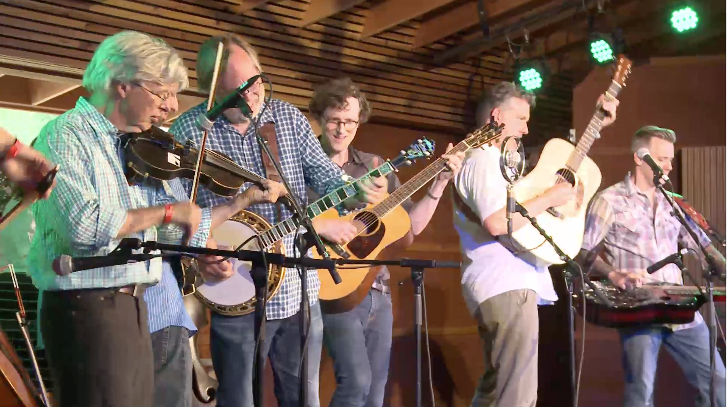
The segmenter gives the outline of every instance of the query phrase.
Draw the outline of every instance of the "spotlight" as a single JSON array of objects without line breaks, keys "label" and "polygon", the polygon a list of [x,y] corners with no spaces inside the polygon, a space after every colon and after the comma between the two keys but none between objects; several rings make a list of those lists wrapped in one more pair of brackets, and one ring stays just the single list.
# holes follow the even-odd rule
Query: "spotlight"
[{"label": "spotlight", "polygon": [[541,61],[533,60],[522,61],[518,60],[515,65],[515,81],[526,90],[533,91],[540,89],[544,84],[547,73],[547,69]]},{"label": "spotlight", "polygon": [[600,64],[606,63],[611,61],[614,59],[614,55],[612,43],[612,39],[610,35],[598,34],[594,34],[590,42],[590,52],[593,59]]},{"label": "spotlight", "polygon": [[696,28],[699,19],[696,12],[692,8],[687,6],[680,9],[674,11],[671,16],[671,23],[674,29],[675,29],[679,32],[684,32]]}]

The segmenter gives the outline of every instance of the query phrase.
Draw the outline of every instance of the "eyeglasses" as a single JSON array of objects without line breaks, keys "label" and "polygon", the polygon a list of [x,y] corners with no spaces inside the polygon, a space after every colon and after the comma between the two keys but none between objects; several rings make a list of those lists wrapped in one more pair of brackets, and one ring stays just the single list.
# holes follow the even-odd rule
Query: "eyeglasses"
[{"label": "eyeglasses", "polygon": [[337,129],[343,124],[345,130],[350,131],[355,129],[359,125],[359,121],[352,120],[348,120],[342,121],[339,119],[326,119],[326,127],[332,130]]},{"label": "eyeglasses", "polygon": [[133,82],[131,83],[143,89],[149,93],[157,97],[163,102],[165,102],[170,98],[174,96],[173,94],[168,92],[164,95],[161,95],[154,92],[137,82]]}]

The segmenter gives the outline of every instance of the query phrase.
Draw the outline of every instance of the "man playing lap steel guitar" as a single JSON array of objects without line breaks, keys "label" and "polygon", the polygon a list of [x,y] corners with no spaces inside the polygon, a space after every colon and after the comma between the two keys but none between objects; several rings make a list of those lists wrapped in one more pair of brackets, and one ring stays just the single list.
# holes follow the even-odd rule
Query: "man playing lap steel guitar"
[{"label": "man playing lap steel guitar", "polygon": [[[647,163],[637,156],[638,149],[645,148],[667,176],[671,170],[676,136],[672,130],[646,125],[634,134],[631,147],[635,166],[633,173],[629,173],[624,180],[606,189],[594,198],[587,214],[586,229],[579,259],[583,264],[589,253],[604,242],[604,260],[595,257],[592,273],[609,279],[614,286],[624,289],[629,289],[651,283],[668,283],[683,286],[683,277],[675,264],[668,264],[651,274],[646,273],[646,268],[667,256],[678,252],[678,242],[699,252],[697,245],[676,218],[670,214],[672,209],[665,197],[655,188],[653,172]],[[653,407],[653,389],[659,352],[662,342],[682,369],[689,383],[699,391],[696,406],[709,406],[710,362],[709,331],[698,311],[692,323],[681,325],[656,325],[619,329],[625,380],[624,407]],[[725,406],[725,365],[717,353],[715,386],[717,406]],[[725,273],[725,260],[702,231],[695,227],[694,231],[713,257],[717,260],[721,273]]]},{"label": "man playing lap steel guitar", "polygon": [[[516,407],[534,407],[537,399],[538,319],[537,305],[541,300],[556,301],[557,297],[546,264],[531,264],[511,251],[498,241],[498,237],[507,235],[506,208],[506,181],[502,176],[499,164],[501,143],[507,137],[521,137],[528,133],[530,110],[535,101],[534,96],[512,83],[503,82],[490,89],[478,106],[476,119],[479,127],[493,119],[504,127],[502,135],[493,145],[470,151],[459,174],[455,177],[454,212],[454,225],[459,234],[463,260],[462,291],[470,312],[477,321],[484,348],[485,372],[481,378],[472,401],[471,406]],[[561,183],[550,188],[540,195],[521,203],[533,217],[551,208],[567,203],[574,195],[575,189],[568,183]],[[605,127],[613,122],[618,101],[603,102],[602,108],[610,115],[602,122]],[[522,227],[529,221],[519,214],[512,214],[513,231]]]},{"label": "man playing lap steel guitar", "polygon": [[[393,316],[389,284],[389,273],[384,265],[380,271],[367,296],[355,309],[340,313],[323,313],[324,341],[329,353],[333,359],[337,385],[330,406],[356,406],[379,407],[383,405],[392,342]],[[381,157],[357,150],[351,146],[360,125],[366,122],[370,115],[371,108],[365,96],[349,78],[339,78],[319,85],[309,103],[309,110],[322,129],[321,144],[328,157],[352,178],[358,178],[385,162]],[[422,232],[431,219],[450,179],[460,168],[464,153],[445,155],[450,170],[439,174],[423,199],[415,204],[408,199],[403,205],[409,214],[412,226],[407,235],[399,241],[406,245],[410,245],[414,237]],[[357,229],[349,220],[320,219],[316,227],[328,231],[333,243],[343,244],[356,237]],[[395,191],[402,184],[392,171],[388,176],[388,193]],[[317,199],[316,193],[309,191],[309,200]]]}]

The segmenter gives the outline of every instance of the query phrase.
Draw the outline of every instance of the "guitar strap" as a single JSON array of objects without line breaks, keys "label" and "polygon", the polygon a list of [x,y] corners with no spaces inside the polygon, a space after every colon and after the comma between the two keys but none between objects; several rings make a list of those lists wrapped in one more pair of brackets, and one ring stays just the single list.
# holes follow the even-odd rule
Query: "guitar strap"
[{"label": "guitar strap", "polygon": [[[266,142],[272,154],[278,159],[278,163],[280,163],[280,155],[277,140],[277,135],[275,129],[275,123],[269,122],[260,127],[259,131],[261,136]],[[267,178],[276,182],[282,182],[282,179],[275,166],[270,159],[270,157],[262,150],[261,154]],[[281,201],[279,200],[275,204],[275,213],[277,218],[276,221],[278,222],[282,221]]]}]

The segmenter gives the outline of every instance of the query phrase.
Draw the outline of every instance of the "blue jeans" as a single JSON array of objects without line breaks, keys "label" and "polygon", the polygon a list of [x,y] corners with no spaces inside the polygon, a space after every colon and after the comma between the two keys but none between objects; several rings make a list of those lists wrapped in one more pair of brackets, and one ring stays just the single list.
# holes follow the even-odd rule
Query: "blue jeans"
[{"label": "blue jeans", "polygon": [[170,326],[151,333],[152,348],[154,359],[154,407],[191,407],[193,398],[192,391],[192,364],[189,340],[189,332],[186,327]]},{"label": "blue jeans", "polygon": [[[670,354],[681,368],[689,383],[699,391],[695,406],[710,406],[709,390],[710,374],[709,330],[705,322],[697,326],[672,332],[670,329],[657,327],[629,330],[619,330],[623,350],[622,359],[625,376],[625,388],[624,407],[632,407],[653,406],[653,392],[659,349],[663,343]],[[716,369],[715,387],[717,407],[725,407],[725,365],[716,349]]]},{"label": "blue jeans", "polygon": [[[253,373],[255,338],[254,333],[254,313],[233,317],[220,315],[213,312],[211,318],[211,328],[210,335],[212,362],[219,384],[216,395],[218,407],[253,407]],[[299,407],[300,382],[298,373],[300,366],[300,312],[292,316],[281,320],[267,320],[264,353],[270,359],[274,375],[274,392],[280,407]],[[310,326],[308,342],[308,407],[319,407],[319,374],[321,354],[323,324],[321,318],[320,304],[318,302],[310,306]]]},{"label": "blue jeans", "polygon": [[337,314],[323,314],[324,340],[327,349],[333,360],[337,386],[329,407],[357,406],[379,407],[383,405],[386,384],[388,376],[389,363],[392,340],[393,318],[391,296],[371,288],[368,295],[354,310]]}]

